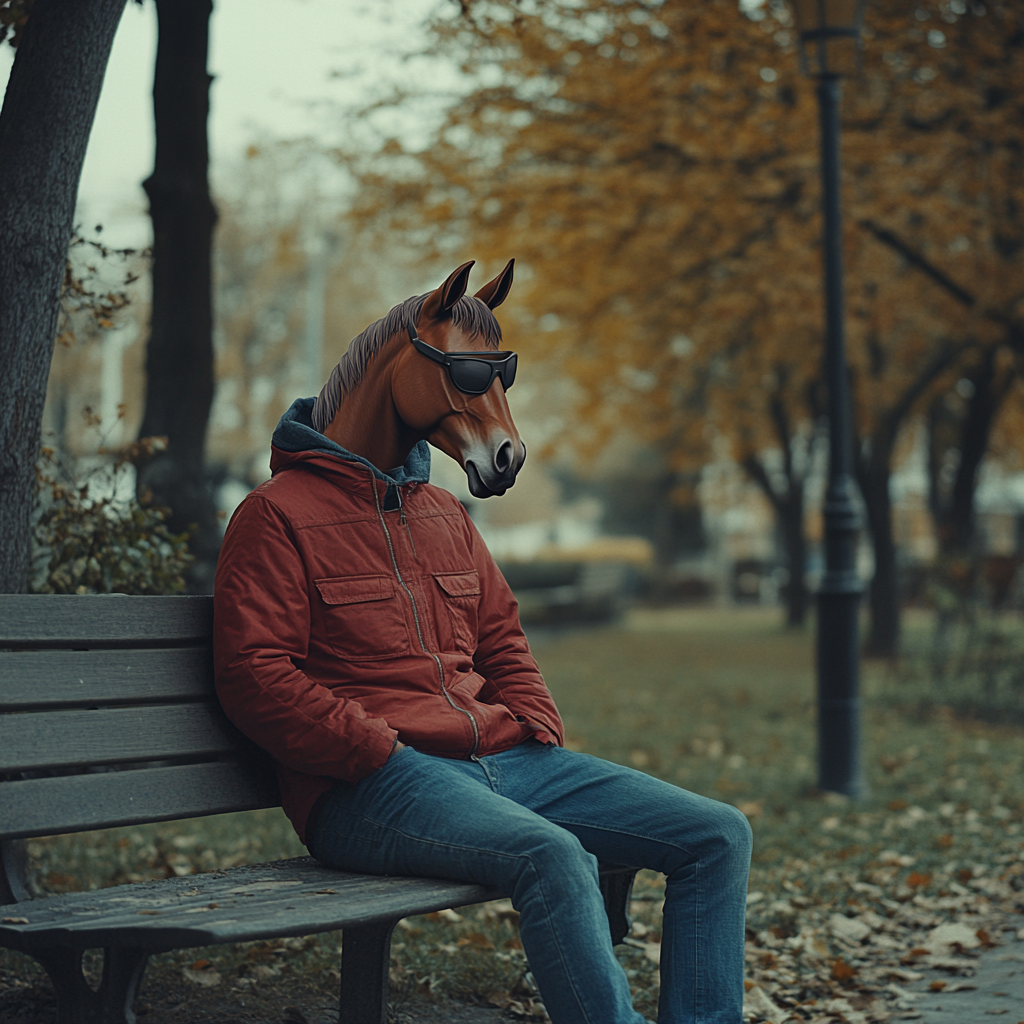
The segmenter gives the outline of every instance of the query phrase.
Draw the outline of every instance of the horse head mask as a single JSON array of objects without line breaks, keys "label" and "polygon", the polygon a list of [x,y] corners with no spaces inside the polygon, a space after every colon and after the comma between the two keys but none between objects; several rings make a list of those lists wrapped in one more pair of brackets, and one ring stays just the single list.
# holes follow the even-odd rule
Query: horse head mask
[{"label": "horse head mask", "polygon": [[513,484],[527,452],[512,419],[504,393],[515,378],[516,354],[498,351],[502,332],[492,312],[507,296],[513,280],[514,259],[473,297],[466,294],[472,261],[459,266],[437,290],[404,301],[354,339],[322,391],[313,410],[313,425],[328,437],[382,469],[402,465],[415,444],[424,439],[459,462],[466,473],[470,491],[477,499],[504,493]]}]

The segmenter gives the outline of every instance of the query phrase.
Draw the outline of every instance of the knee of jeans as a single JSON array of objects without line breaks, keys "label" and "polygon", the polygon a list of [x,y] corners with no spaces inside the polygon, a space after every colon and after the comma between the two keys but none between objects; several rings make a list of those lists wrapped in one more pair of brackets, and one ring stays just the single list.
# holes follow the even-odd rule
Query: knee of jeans
[{"label": "knee of jeans", "polygon": [[591,881],[596,882],[598,877],[598,862],[596,857],[584,849],[577,837],[556,825],[526,836],[521,859],[523,869],[532,864],[543,875],[582,882]]},{"label": "knee of jeans", "polygon": [[724,846],[726,856],[745,866],[749,864],[752,850],[752,829],[746,816],[734,806],[726,804],[720,804],[718,827],[720,840]]}]

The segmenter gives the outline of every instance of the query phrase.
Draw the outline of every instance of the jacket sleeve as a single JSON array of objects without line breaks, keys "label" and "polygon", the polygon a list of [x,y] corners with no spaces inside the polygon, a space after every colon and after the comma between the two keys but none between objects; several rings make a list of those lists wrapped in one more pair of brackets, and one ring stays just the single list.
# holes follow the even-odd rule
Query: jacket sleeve
[{"label": "jacket sleeve", "polygon": [[357,702],[335,696],[330,690],[312,680],[298,667],[307,655],[310,621],[307,575],[286,519],[271,501],[255,493],[244,501],[231,520],[218,561],[214,605],[214,656],[216,689],[224,710],[238,728],[284,766],[303,773],[353,781],[368,775],[386,762],[398,734],[382,719],[368,716]]},{"label": "jacket sleeve", "polygon": [[558,711],[528,644],[520,624],[517,601],[472,522],[463,509],[467,538],[481,584],[477,645],[474,661],[474,668],[496,692],[499,700],[534,728],[537,739],[562,745],[564,741],[564,728]]}]

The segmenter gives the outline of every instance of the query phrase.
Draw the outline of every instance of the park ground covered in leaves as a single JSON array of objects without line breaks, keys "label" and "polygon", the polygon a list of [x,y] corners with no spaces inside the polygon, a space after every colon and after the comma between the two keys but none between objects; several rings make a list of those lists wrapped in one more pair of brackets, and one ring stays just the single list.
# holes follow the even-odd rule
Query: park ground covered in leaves
[{"label": "park ground covered in leaves", "polygon": [[[940,704],[902,701],[899,674],[869,663],[865,672],[864,759],[870,794],[855,804],[814,789],[814,698],[811,636],[782,630],[765,611],[638,611],[621,627],[535,638],[536,653],[565,718],[568,744],[738,805],[751,820],[756,841],[748,902],[746,1019],[753,1021],[844,1021],[855,1024],[920,1016],[905,986],[939,967],[945,992],[970,985],[976,956],[1024,931],[1024,732],[1021,727],[965,718]],[[143,1020],[322,1021],[336,1013],[340,933],[323,936],[167,953],[153,959],[142,994]],[[405,920],[395,932],[391,976],[394,1007],[414,1021],[433,1002],[452,998],[528,1018],[544,1017],[518,938],[516,913],[507,901]],[[33,842],[31,851],[42,886],[56,892],[205,870],[305,853],[279,812],[256,812]],[[619,950],[641,1012],[656,1018],[663,878],[643,871],[634,890],[632,934]],[[45,982],[29,959],[5,952],[0,960],[0,1009],[45,998]]]}]

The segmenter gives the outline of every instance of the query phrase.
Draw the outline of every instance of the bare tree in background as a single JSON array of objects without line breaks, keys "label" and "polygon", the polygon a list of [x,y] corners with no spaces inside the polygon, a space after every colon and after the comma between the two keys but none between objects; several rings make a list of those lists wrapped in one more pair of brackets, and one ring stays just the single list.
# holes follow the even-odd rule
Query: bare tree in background
[{"label": "bare tree in background", "polygon": [[171,508],[169,526],[173,532],[191,531],[190,549],[196,557],[188,582],[191,592],[211,592],[220,536],[215,507],[204,469],[204,446],[214,390],[212,331],[211,247],[217,214],[209,193],[207,128],[210,78],[206,67],[212,0],[156,0],[159,30],[154,91],[156,150],[154,173],[144,182],[153,224],[153,290],[151,332],[147,347],[145,412],[139,436],[167,436],[168,448],[140,467],[138,483],[140,495],[150,494],[154,503]]}]

